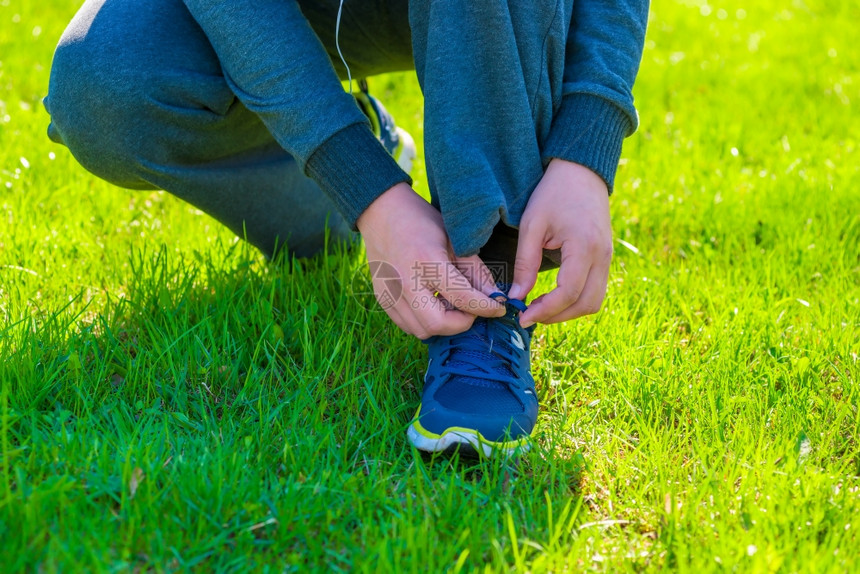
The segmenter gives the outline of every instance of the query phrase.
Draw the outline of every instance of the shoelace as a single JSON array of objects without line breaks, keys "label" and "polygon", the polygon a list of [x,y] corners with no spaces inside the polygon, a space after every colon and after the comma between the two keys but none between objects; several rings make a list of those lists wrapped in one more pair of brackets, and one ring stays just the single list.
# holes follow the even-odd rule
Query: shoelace
[{"label": "shoelace", "polygon": [[497,292],[490,295],[491,298],[503,297],[507,312],[504,317],[493,319],[477,318],[471,329],[463,333],[447,337],[443,358],[443,364],[446,372],[452,375],[473,378],[521,387],[522,382],[516,375],[523,351],[519,352],[512,340],[513,333],[522,339],[517,330],[519,313],[525,311],[527,307],[521,300],[508,298],[504,293]]}]

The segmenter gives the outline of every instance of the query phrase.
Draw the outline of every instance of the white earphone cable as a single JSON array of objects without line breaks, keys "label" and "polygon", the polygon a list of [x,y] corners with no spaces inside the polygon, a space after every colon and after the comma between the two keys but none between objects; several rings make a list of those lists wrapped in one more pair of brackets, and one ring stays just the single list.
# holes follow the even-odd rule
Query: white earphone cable
[{"label": "white earphone cable", "polygon": [[344,0],[340,0],[336,23],[335,38],[336,48],[341,60],[346,68],[349,85],[349,92],[352,96],[353,90],[351,72],[349,67],[341,51],[339,43],[339,33]]}]

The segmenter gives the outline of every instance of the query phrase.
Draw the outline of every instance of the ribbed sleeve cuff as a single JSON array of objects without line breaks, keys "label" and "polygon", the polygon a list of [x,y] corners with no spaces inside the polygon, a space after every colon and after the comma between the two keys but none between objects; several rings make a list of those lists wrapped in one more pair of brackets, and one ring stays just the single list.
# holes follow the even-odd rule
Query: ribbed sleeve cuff
[{"label": "ribbed sleeve cuff", "polygon": [[616,106],[607,100],[590,94],[575,93],[564,96],[561,106],[553,121],[549,137],[542,153],[544,164],[548,163],[551,158],[558,158],[577,163],[589,168],[600,176],[605,182],[611,195],[624,137],[633,133],[633,128],[627,116]]},{"label": "ribbed sleeve cuff", "polygon": [[399,183],[407,182],[411,185],[412,181],[408,174],[401,169],[396,162],[375,137],[366,125],[361,123],[351,125],[337,132],[327,140],[311,155],[306,164],[307,174],[315,180],[322,189],[333,201],[341,214],[352,227],[356,230],[356,221],[369,205],[386,190]]}]

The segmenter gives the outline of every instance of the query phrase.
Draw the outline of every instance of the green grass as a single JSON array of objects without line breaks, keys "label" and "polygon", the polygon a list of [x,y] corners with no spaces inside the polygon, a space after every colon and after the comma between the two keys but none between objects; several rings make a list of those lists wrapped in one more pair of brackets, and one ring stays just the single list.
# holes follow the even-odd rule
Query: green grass
[{"label": "green grass", "polygon": [[[47,114],[41,109],[53,47],[77,2],[0,1],[0,564],[5,571],[180,570],[511,570],[850,571],[860,569],[860,454],[858,413],[860,366],[860,54],[854,45],[860,9],[855,1],[663,2],[654,5],[642,70],[635,92],[643,126],[627,141],[612,206],[617,246],[605,308],[595,317],[539,329],[533,356],[542,409],[533,451],[518,464],[423,458],[408,446],[404,431],[419,400],[425,350],[346,288],[363,264],[363,253],[334,253],[295,265],[269,264],[207,217],[165,194],[121,191],[85,173],[64,149],[46,139]],[[421,97],[411,74],[375,79],[371,87],[421,143]],[[427,193],[423,165],[418,163],[417,187]]]}]

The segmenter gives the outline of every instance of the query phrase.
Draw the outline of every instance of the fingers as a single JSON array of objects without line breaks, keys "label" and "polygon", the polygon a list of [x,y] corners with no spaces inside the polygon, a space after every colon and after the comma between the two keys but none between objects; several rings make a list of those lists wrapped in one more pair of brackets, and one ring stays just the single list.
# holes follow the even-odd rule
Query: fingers
[{"label": "fingers", "polygon": [[524,220],[520,228],[514,271],[514,280],[508,295],[512,298],[524,300],[535,284],[542,259],[546,229],[545,225],[530,225]]},{"label": "fingers", "polygon": [[608,280],[608,270],[604,273],[594,268],[592,268],[582,293],[575,303],[560,313],[547,319],[542,321],[542,323],[549,324],[562,322],[587,315],[596,313],[599,311],[605,297]]},{"label": "fingers", "polygon": [[434,335],[452,335],[464,332],[470,328],[476,317],[472,314],[451,307],[449,302],[440,297],[432,297],[426,310],[416,313],[427,333],[423,338]]},{"label": "fingers", "polygon": [[557,287],[548,293],[533,301],[526,312],[521,315],[520,320],[521,325],[526,327],[539,322],[544,323],[549,319],[559,315],[578,301],[584,292],[591,269],[592,260],[584,250],[562,247],[562,259],[557,279]]},{"label": "fingers", "polygon": [[[390,265],[386,273],[374,272],[371,265],[374,290],[380,303],[397,326],[407,333],[423,339],[436,335],[450,335],[464,332],[470,328],[476,316],[495,317],[504,315],[505,306],[474,287],[472,281],[450,261],[444,260],[447,253],[438,254],[426,254],[422,256],[423,263],[414,263],[411,268],[413,276],[410,281],[403,281],[404,272]],[[470,275],[487,290],[491,289],[492,279],[489,271],[477,257],[463,268],[471,268]],[[392,300],[390,296],[391,289],[389,283],[398,278],[402,290]],[[382,297],[384,293],[389,293],[389,299]]]},{"label": "fingers", "polygon": [[469,329],[475,319],[474,315],[453,308],[450,303],[441,297],[437,297],[432,290],[424,289],[414,295],[410,301],[403,300],[393,309],[395,313],[388,314],[402,330],[421,339],[425,339],[437,335],[452,335],[463,332]]},{"label": "fingers", "polygon": [[[477,315],[492,317],[504,314],[504,306],[475,289],[470,282],[451,262],[439,264],[444,271],[440,274],[434,272],[430,278],[419,278],[414,285],[405,284],[406,288],[394,305],[387,307],[386,311],[392,320],[405,332],[421,339],[425,339],[435,335],[451,335],[463,332],[469,329]],[[382,292],[382,286],[378,286],[376,292]]]},{"label": "fingers", "polygon": [[469,257],[460,257],[455,260],[454,264],[457,268],[469,281],[473,286],[484,294],[488,296],[498,291],[495,281],[491,272],[477,254]]},{"label": "fingers", "polygon": [[439,285],[430,285],[431,288],[435,288],[443,298],[456,309],[471,314],[484,317],[496,317],[504,315],[505,310],[504,306],[474,287],[472,282],[451,262],[444,263],[445,278]]}]

